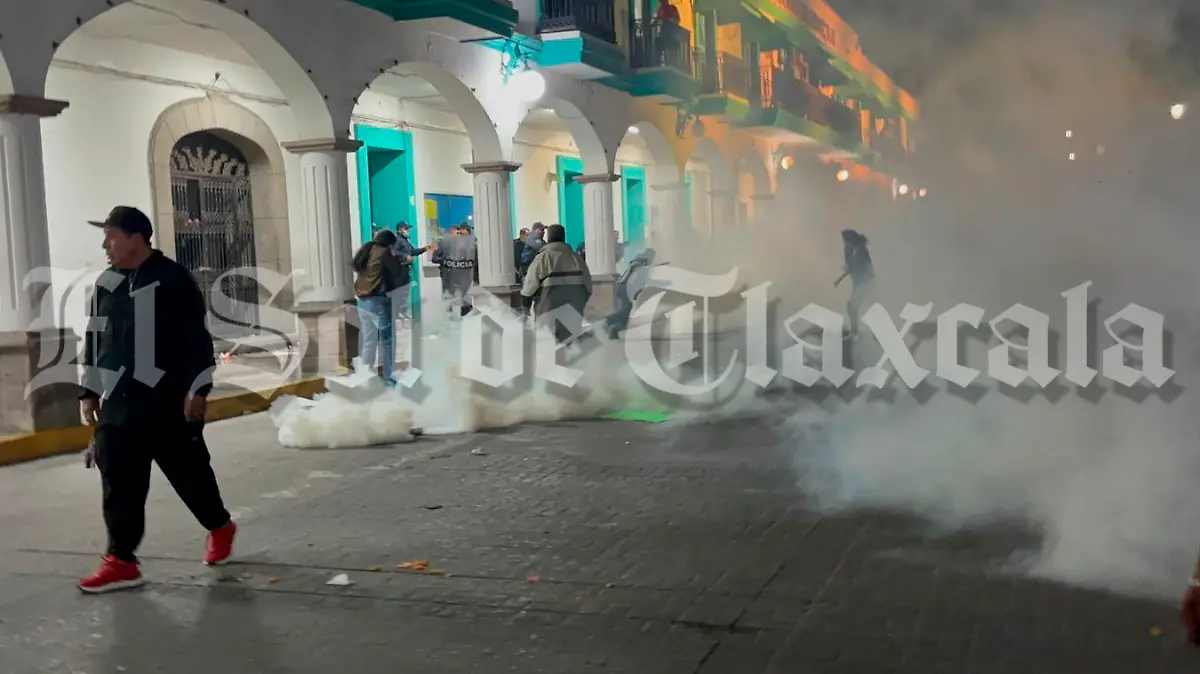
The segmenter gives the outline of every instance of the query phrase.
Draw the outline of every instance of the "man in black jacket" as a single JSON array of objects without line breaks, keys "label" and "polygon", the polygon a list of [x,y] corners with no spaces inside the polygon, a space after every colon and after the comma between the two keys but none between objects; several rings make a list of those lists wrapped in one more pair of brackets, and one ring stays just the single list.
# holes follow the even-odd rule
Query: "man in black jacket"
[{"label": "man in black jacket", "polygon": [[98,280],[89,308],[90,322],[85,344],[81,413],[85,423],[95,427],[91,454],[102,475],[104,519],[109,539],[107,554],[96,574],[78,583],[81,591],[96,594],[143,584],[135,552],[143,537],[152,461],[156,463],[198,521],[210,532],[204,563],[215,566],[229,560],[237,527],[224,506],[202,432],[215,363],[212,339],[205,323],[207,311],[202,293],[187,269],[151,247],[152,227],[146,215],[134,207],[117,206],[105,221],[89,223],[104,229],[104,247],[111,265]]},{"label": "man in black jacket", "polygon": [[414,272],[414,267],[417,263],[417,258],[423,254],[432,250],[434,246],[428,246],[421,248],[416,247],[410,239],[410,227],[409,223],[402,221],[396,225],[397,241],[393,249],[396,258],[399,262],[403,271],[400,281],[405,290],[397,294],[394,301],[395,310],[405,319],[411,318],[411,295],[408,289],[413,280]]}]

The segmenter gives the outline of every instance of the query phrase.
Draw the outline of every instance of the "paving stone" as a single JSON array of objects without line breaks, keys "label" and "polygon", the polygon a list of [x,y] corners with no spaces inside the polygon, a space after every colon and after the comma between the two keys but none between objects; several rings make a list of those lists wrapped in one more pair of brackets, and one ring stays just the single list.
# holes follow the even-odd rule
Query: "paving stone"
[{"label": "paving stone", "polygon": [[[338,672],[640,674],[974,674],[1188,672],[1200,665],[1200,656],[1181,645],[1171,603],[1127,598],[998,573],[1000,561],[1036,546],[1036,536],[1013,526],[992,526],[938,539],[922,522],[898,513],[864,511],[827,516],[805,509],[799,473],[769,420],[723,421],[692,428],[602,422],[556,424],[366,450],[299,452],[278,448],[268,419],[256,416],[215,424],[208,433],[223,491],[242,524],[237,564],[216,571],[198,564],[204,534],[156,473],[142,557],[151,585],[139,592],[102,597],[78,596],[72,581],[93,569],[102,544],[96,475],[71,457],[0,469],[0,532],[0,673],[72,672],[301,674]],[[355,584],[336,588],[325,583],[337,573],[348,573]],[[433,573],[397,568],[411,561],[428,561]]]}]

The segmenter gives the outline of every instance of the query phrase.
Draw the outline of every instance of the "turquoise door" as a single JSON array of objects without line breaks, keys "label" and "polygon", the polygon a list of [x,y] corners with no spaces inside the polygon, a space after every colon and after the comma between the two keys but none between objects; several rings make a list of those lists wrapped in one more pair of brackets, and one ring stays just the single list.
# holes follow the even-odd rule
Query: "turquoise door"
[{"label": "turquoise door", "polygon": [[638,249],[643,245],[645,237],[646,215],[645,173],[643,169],[630,167],[624,167],[622,171],[623,201],[624,205],[624,240],[627,245],[627,249]]},{"label": "turquoise door", "polygon": [[559,219],[565,230],[567,244],[576,249],[585,241],[584,204],[584,184],[575,182],[574,178],[583,175],[583,165],[580,159],[571,157],[559,156],[557,160],[558,177]]},{"label": "turquoise door", "polygon": [[397,223],[409,220],[409,196],[407,192],[407,162],[403,151],[368,148],[367,158],[370,188],[370,203],[372,222],[377,228],[395,230]]},{"label": "turquoise door", "polygon": [[[410,238],[414,244],[418,244],[417,215],[414,194],[412,140],[410,132],[397,129],[355,125],[355,137],[364,144],[356,153],[357,177],[361,239],[366,242],[372,238],[376,229],[394,229],[401,220],[410,223]],[[411,304],[413,317],[420,317],[420,266],[414,266],[412,275]]]}]

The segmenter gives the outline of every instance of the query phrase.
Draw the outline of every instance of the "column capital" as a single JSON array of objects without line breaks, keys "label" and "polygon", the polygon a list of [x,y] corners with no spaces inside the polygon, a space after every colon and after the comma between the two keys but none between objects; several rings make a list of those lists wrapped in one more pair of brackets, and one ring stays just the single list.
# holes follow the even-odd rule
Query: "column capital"
[{"label": "column capital", "polygon": [[65,110],[70,104],[66,101],[48,99],[36,96],[17,94],[0,96],[0,114],[11,114],[35,116],[41,118],[55,117]]},{"label": "column capital", "polygon": [[513,173],[519,169],[522,165],[512,162],[481,162],[464,164],[460,167],[468,173],[473,175],[481,173]]},{"label": "column capital", "polygon": [[355,152],[363,145],[362,141],[345,138],[326,138],[292,141],[284,142],[280,144],[282,148],[296,154],[303,154],[313,152],[337,152],[350,153]]},{"label": "column capital", "polygon": [[619,181],[622,177],[617,174],[605,173],[607,174],[580,175],[573,178],[574,182],[583,184],[592,183],[599,183],[606,182],[610,183]]}]

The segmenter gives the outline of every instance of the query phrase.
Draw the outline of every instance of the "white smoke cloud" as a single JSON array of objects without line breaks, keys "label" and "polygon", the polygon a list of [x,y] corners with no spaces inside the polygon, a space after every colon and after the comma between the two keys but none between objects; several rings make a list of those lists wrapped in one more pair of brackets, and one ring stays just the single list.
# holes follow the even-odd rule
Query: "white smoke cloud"
[{"label": "white smoke cloud", "polygon": [[[1020,12],[986,18],[949,53],[929,35],[954,31],[951,25],[922,25],[923,33],[879,16],[891,33],[872,30],[870,16],[854,18],[869,53],[917,54],[928,67],[918,152],[911,166],[929,198],[877,205],[815,171],[783,173],[771,219],[748,230],[721,230],[706,243],[683,242],[670,255],[687,266],[717,272],[738,265],[748,283],[770,280],[784,317],[809,302],[840,310],[850,289],[831,287],[843,261],[838,230],[851,226],[870,236],[882,303],[894,317],[906,303],[933,303],[935,315],[963,301],[987,309],[986,321],[1017,302],[1045,312],[1061,336],[1067,304],[1060,294],[1089,280],[1101,322],[1132,301],[1167,316],[1179,392],[1134,401],[1111,390],[1097,401],[1071,389],[1020,401],[994,389],[974,403],[942,389],[925,402],[902,390],[890,401],[861,396],[851,404],[832,398],[795,414],[791,439],[802,484],[820,508],[880,507],[919,515],[943,531],[999,521],[1022,522],[1044,534],[1043,548],[1024,570],[1073,582],[1142,594],[1175,593],[1194,561],[1200,538],[1193,524],[1200,516],[1200,420],[1195,383],[1200,316],[1196,271],[1200,116],[1171,119],[1170,105],[1194,96],[1148,74],[1130,53],[1162,49],[1170,16],[1155,3],[1070,4],[1056,10],[1016,4]],[[989,346],[971,342],[962,360],[986,372],[986,350]],[[918,363],[935,370],[931,342],[917,351]],[[966,24],[973,6],[959,2],[955,20]],[[1111,344],[1102,327],[1094,335],[1096,352]],[[858,367],[875,364],[860,353]],[[1056,343],[1061,360],[1065,338]]]}]

